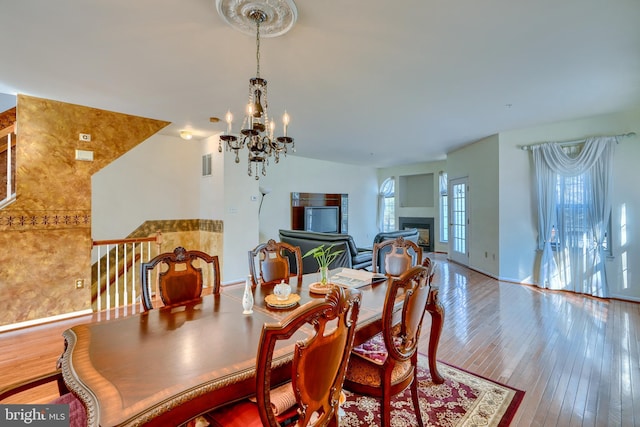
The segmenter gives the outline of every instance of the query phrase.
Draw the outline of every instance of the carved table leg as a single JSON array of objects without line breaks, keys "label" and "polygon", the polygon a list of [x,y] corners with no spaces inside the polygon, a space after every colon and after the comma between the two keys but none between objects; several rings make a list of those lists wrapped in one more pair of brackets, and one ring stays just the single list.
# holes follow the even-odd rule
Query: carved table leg
[{"label": "carved table leg", "polygon": [[428,358],[429,368],[433,382],[437,384],[443,383],[444,379],[438,371],[437,369],[436,358],[437,350],[442,330],[444,318],[444,309],[438,299],[438,288],[432,288],[429,293],[426,309],[430,314],[432,319],[428,350]]}]

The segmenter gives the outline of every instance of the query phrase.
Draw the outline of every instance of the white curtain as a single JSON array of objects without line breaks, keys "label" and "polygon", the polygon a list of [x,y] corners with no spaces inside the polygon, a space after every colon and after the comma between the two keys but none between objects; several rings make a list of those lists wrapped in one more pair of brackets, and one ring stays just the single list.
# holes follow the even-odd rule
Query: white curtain
[{"label": "white curtain", "polygon": [[566,290],[601,297],[609,297],[605,269],[606,250],[604,244],[611,213],[611,177],[614,149],[619,137],[606,137],[588,138],[576,155],[558,143],[546,143],[532,147],[535,172],[538,203],[538,249],[542,252],[539,270],[539,286],[557,290]]},{"label": "white curtain", "polygon": [[441,196],[443,196],[447,195],[448,187],[448,177],[446,172],[442,171],[440,171],[439,176],[439,192]]}]

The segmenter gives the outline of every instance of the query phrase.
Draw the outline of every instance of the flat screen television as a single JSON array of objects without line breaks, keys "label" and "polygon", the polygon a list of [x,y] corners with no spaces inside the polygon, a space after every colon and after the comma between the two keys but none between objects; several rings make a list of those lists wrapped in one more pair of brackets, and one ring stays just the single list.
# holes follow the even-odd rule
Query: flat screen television
[{"label": "flat screen television", "polygon": [[333,233],[339,233],[339,206],[324,206],[322,207],[304,207],[304,227],[305,231],[309,231]]}]

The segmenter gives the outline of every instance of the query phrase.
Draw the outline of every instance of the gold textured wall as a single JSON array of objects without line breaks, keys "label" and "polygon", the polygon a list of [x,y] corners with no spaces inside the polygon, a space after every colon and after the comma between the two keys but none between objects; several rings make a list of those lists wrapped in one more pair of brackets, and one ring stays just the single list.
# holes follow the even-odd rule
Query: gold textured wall
[{"label": "gold textured wall", "polygon": [[[170,123],[18,94],[17,103],[17,139],[16,202],[0,211],[0,326],[90,308],[90,288],[76,290],[74,284],[76,278],[90,279],[91,272],[91,175],[157,132]],[[94,161],[90,162],[75,160],[75,149],[93,151]],[[91,134],[92,142],[83,142],[79,140],[79,133]]]},{"label": "gold textured wall", "polygon": [[171,252],[176,247],[181,246],[189,250],[200,250],[212,255],[218,255],[221,269],[223,264],[223,224],[221,220],[185,219],[179,220],[157,220],[147,221],[130,235],[127,237],[144,237],[153,235],[156,233],[161,233],[161,252]]}]

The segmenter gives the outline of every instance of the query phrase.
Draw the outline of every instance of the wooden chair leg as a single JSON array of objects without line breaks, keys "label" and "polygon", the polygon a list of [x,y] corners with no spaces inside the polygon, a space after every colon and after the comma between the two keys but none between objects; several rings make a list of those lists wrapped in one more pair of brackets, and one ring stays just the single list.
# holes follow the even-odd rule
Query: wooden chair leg
[{"label": "wooden chair leg", "polygon": [[424,427],[421,415],[421,411],[419,401],[418,389],[417,368],[416,370],[416,374],[413,381],[411,385],[411,392],[415,415],[419,427]]},{"label": "wooden chair leg", "polygon": [[431,289],[429,295],[426,309],[430,314],[432,319],[430,335],[428,347],[428,363],[431,376],[434,383],[440,384],[444,383],[444,379],[437,369],[437,350],[442,330],[444,319],[444,309],[438,299],[438,289]]},{"label": "wooden chair leg", "polygon": [[391,427],[391,416],[390,418],[391,411],[391,407],[390,403],[391,399],[391,394],[389,388],[385,388],[383,392],[382,402],[380,407],[381,423],[381,427]]}]

